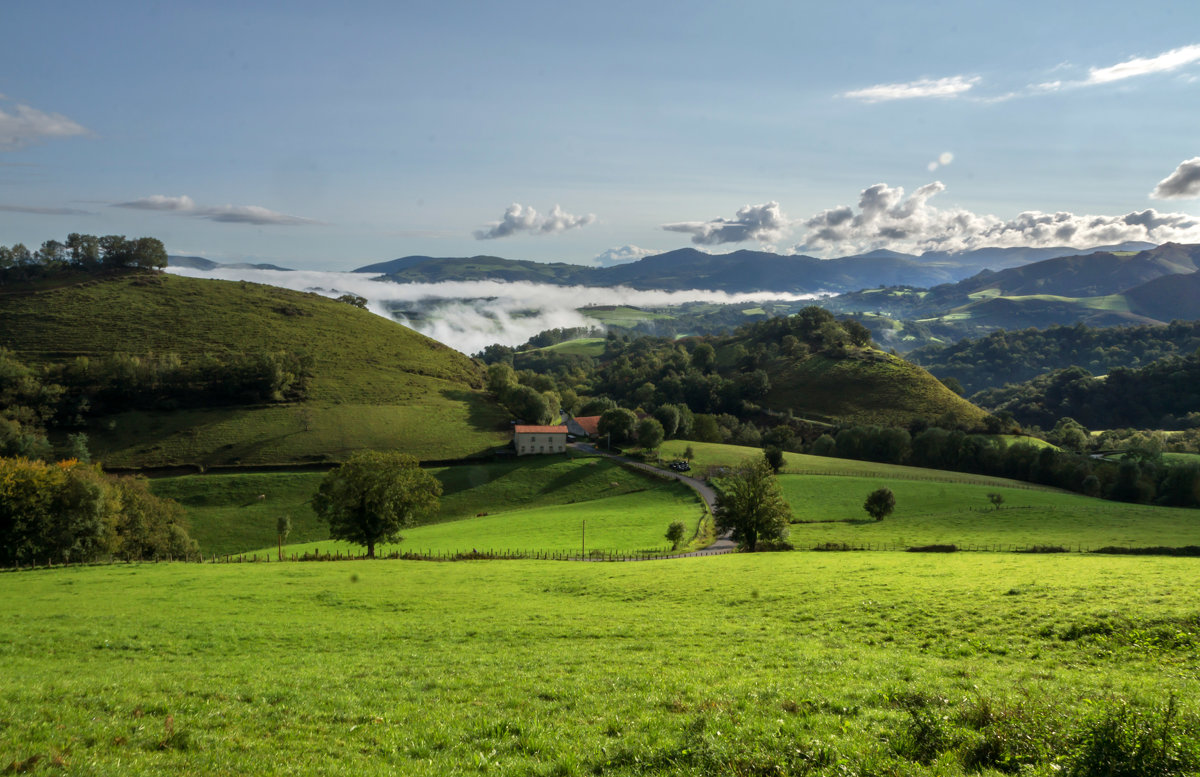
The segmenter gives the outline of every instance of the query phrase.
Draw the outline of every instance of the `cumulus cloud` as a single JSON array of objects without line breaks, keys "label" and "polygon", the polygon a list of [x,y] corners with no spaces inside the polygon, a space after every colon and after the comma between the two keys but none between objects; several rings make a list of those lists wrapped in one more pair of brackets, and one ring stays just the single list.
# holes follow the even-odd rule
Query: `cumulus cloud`
[{"label": "cumulus cloud", "polygon": [[[0,107],[0,150],[16,150],[46,139],[71,137],[91,134],[89,130],[65,116],[55,113],[47,113],[18,102],[9,112]],[[4,95],[0,95],[0,100],[5,100]]]},{"label": "cumulus cloud", "polygon": [[507,208],[501,221],[490,222],[485,229],[476,230],[473,234],[475,238],[481,240],[503,238],[521,232],[527,232],[533,234],[548,234],[557,233],[585,226],[595,221],[595,216],[591,214],[576,216],[566,212],[556,203],[548,214],[539,214],[535,208],[515,203]]},{"label": "cumulus cloud", "polygon": [[626,245],[620,247],[610,248],[593,258],[592,264],[602,267],[609,267],[633,262],[661,252],[657,250],[642,248],[632,245]]},{"label": "cumulus cloud", "polygon": [[969,91],[980,81],[980,77],[968,77],[957,75],[938,79],[924,79],[903,83],[881,84],[861,89],[844,92],[840,96],[845,98],[854,99],[869,103],[918,98],[951,98],[960,96]]},{"label": "cumulus cloud", "polygon": [[692,301],[734,303],[814,299],[817,295],[766,293],[729,294],[717,291],[695,290],[670,291],[638,290],[622,287],[567,287],[526,282],[472,281],[403,284],[374,280],[371,276],[355,273],[300,271],[279,271],[233,268],[206,271],[170,266],[168,272],[193,277],[245,280],[336,297],[348,292],[367,298],[369,310],[404,324],[465,353],[476,353],[493,342],[513,346],[526,342],[532,335],[549,328],[564,327],[602,326],[574,309],[584,300],[591,304],[650,307],[681,304]]},{"label": "cumulus cloud", "polygon": [[662,225],[661,229],[693,235],[691,241],[698,245],[712,245],[756,240],[768,243],[780,239],[791,226],[790,220],[782,213],[778,202],[773,201],[758,205],[747,205],[737,211],[733,219],[720,218],[709,221],[678,222]]},{"label": "cumulus cloud", "polygon": [[861,191],[857,210],[844,205],[817,213],[803,224],[808,231],[803,242],[793,248],[799,252],[832,252],[842,254],[885,248],[910,253],[926,251],[958,252],[988,247],[1066,247],[1085,248],[1128,241],[1169,242],[1194,242],[1200,240],[1200,219],[1181,213],[1160,213],[1152,209],[1115,216],[1026,211],[1008,220],[959,208],[939,209],[928,201],[946,188],[939,180],[921,187],[906,198],[903,188],[880,183]]},{"label": "cumulus cloud", "polygon": [[42,207],[11,205],[0,204],[0,212],[7,212],[38,215],[72,216],[85,215],[94,215],[92,212],[74,208]]},{"label": "cumulus cloud", "polygon": [[1173,173],[1158,183],[1150,196],[1156,199],[1187,199],[1200,197],[1200,155],[1180,163]]},{"label": "cumulus cloud", "polygon": [[145,210],[152,210],[176,212],[199,218],[226,223],[241,223],[263,225],[300,225],[317,223],[309,219],[284,214],[259,206],[247,205],[198,206],[193,199],[185,195],[175,196],[154,195],[136,200],[114,204],[114,207]]}]

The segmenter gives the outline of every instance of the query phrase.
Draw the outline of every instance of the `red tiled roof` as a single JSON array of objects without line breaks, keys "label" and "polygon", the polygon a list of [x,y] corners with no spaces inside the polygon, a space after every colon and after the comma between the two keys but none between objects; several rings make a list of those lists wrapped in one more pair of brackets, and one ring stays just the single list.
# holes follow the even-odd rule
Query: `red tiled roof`
[{"label": "red tiled roof", "polygon": [[598,435],[598,424],[601,416],[589,416],[587,417],[575,417],[575,422],[590,436]]},{"label": "red tiled roof", "polygon": [[564,425],[548,426],[534,425],[518,425],[514,426],[514,433],[526,433],[549,434],[557,433],[566,434],[568,428]]}]

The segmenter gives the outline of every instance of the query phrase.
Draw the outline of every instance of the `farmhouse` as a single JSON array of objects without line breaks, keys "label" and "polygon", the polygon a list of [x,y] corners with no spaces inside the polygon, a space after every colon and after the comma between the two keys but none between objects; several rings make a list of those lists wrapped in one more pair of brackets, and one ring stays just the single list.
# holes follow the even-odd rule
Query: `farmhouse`
[{"label": "farmhouse", "polygon": [[565,452],[567,429],[565,425],[548,426],[528,425],[515,425],[514,430],[514,442],[517,455],[556,453]]},{"label": "farmhouse", "polygon": [[566,422],[569,433],[582,438],[593,438],[598,436],[598,424],[601,416],[587,416],[585,417],[569,417]]}]

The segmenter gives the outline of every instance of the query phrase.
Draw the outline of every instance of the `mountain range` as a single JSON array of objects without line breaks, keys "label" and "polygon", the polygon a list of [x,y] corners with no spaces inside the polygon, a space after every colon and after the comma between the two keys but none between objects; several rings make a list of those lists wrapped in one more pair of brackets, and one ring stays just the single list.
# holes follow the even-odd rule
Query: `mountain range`
[{"label": "mountain range", "polygon": [[[741,250],[726,254],[710,254],[691,248],[678,249],[617,266],[600,268],[566,263],[545,263],[488,256],[445,258],[410,256],[360,267],[355,272],[377,274],[383,279],[401,283],[476,280],[524,281],[568,285],[608,287],[622,285],[637,289],[704,289],[730,292],[841,293],[892,285],[933,286],[962,280],[985,270],[1003,269],[1078,252],[1067,247],[1049,248],[987,248],[956,254],[928,252],[919,256],[884,250],[826,260],[804,255],[783,255],[761,251]],[[1154,246],[1146,243],[1131,243],[1095,249],[1110,251],[1140,251]]]}]

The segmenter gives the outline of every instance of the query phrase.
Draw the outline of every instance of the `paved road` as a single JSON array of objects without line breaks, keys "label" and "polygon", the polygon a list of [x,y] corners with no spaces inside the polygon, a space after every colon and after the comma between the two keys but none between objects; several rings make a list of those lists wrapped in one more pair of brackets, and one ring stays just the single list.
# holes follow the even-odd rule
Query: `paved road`
[{"label": "paved road", "polygon": [[[656,475],[673,478],[693,489],[707,505],[710,513],[714,511],[716,502],[716,495],[714,490],[702,480],[671,470],[664,469],[625,457],[605,452],[588,443],[576,442],[569,445],[581,452],[603,456]],[[729,553],[736,550],[737,544],[732,538],[732,532],[727,532],[719,537],[707,548],[689,553],[678,554],[673,558],[714,555]]]}]

